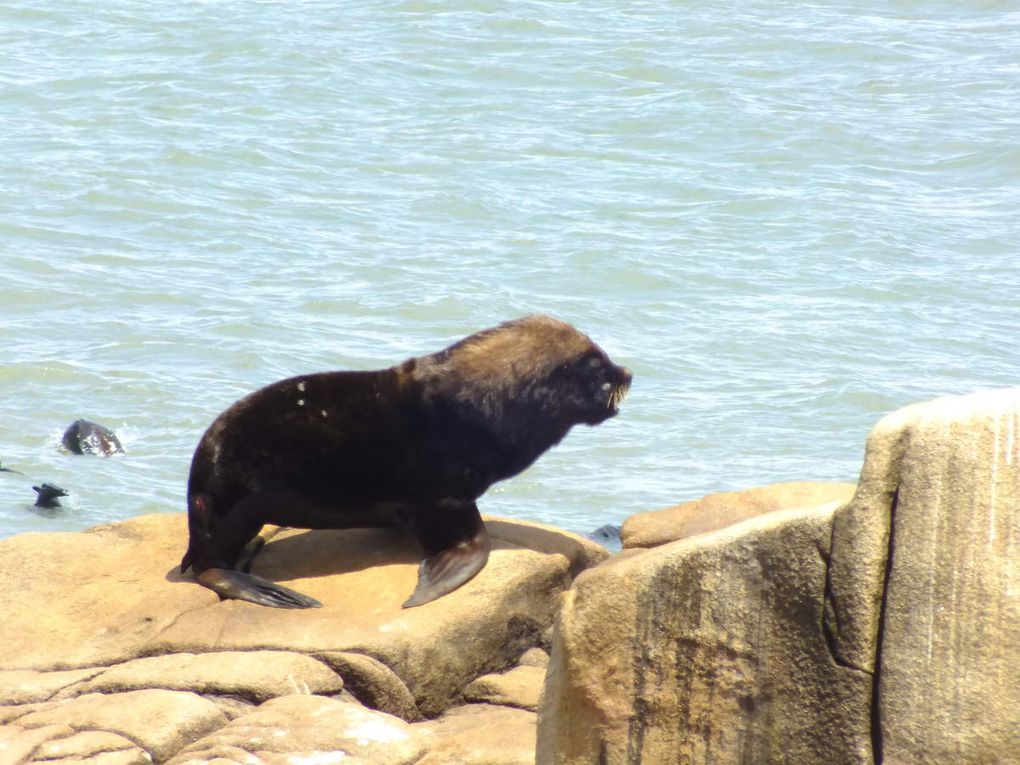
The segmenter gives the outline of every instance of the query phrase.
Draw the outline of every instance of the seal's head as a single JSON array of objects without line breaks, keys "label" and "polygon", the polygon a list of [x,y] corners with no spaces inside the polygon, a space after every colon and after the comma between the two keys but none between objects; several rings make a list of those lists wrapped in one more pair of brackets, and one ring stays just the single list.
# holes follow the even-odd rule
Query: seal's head
[{"label": "seal's head", "polygon": [[88,420],[77,419],[66,430],[62,438],[62,443],[67,450],[74,454],[92,454],[106,456],[125,453],[122,445],[114,432],[105,426]]},{"label": "seal's head", "polygon": [[417,373],[433,381],[428,388],[449,394],[453,386],[457,399],[483,413],[490,423],[510,418],[530,428],[553,424],[564,432],[575,424],[597,425],[615,415],[631,384],[632,375],[629,370],[613,363],[602,349],[584,334],[566,322],[545,315],[534,315],[511,321],[470,336],[433,356],[425,358]]},{"label": "seal's head", "polygon": [[37,498],[34,506],[45,508],[57,508],[61,506],[59,502],[59,497],[69,496],[64,489],[49,483],[42,483],[41,486],[35,486],[31,487],[37,492]]}]

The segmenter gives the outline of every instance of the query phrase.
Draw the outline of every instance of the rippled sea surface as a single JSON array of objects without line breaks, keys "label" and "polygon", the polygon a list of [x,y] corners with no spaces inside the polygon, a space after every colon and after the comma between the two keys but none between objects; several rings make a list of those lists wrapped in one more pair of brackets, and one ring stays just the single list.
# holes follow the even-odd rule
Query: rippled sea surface
[{"label": "rippled sea surface", "polygon": [[[580,531],[700,495],[781,480],[856,480],[868,429],[884,414],[916,400],[1020,383],[1020,11],[1015,3],[966,0],[915,2],[468,2],[25,2],[8,0],[0,11],[0,462],[23,473],[0,473],[0,536],[31,530],[70,530],[150,512],[181,512],[191,453],[210,420],[242,394],[284,376],[325,369],[374,369],[439,349],[470,332],[531,312],[552,313],[579,326],[636,375],[621,416],[595,429],[579,427],[528,471],[492,489],[480,502],[483,512],[549,522]],[[114,427],[129,453],[108,459],[69,456],[58,449],[63,428],[80,416]],[[33,510],[33,485],[44,480],[70,490],[62,512]]]}]

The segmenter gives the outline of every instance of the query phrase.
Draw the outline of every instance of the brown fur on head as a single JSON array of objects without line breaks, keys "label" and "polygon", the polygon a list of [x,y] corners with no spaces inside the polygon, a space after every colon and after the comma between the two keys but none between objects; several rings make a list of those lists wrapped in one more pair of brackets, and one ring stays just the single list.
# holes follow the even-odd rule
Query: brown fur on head
[{"label": "brown fur on head", "polygon": [[436,354],[418,359],[412,374],[423,386],[425,399],[454,401],[489,429],[511,437],[523,430],[546,430],[558,441],[574,423],[596,424],[616,414],[616,408],[629,388],[631,376],[628,370],[613,364],[603,350],[586,336],[566,322],[545,315],[534,315],[507,322],[472,335]]},{"label": "brown fur on head", "polygon": [[546,315],[533,315],[502,323],[496,327],[478,332],[458,342],[439,354],[444,357],[441,363],[447,372],[452,372],[462,379],[470,379],[480,386],[491,390],[502,389],[509,393],[519,389],[533,379],[548,377],[555,367],[581,355],[595,346],[590,339],[565,322]]}]

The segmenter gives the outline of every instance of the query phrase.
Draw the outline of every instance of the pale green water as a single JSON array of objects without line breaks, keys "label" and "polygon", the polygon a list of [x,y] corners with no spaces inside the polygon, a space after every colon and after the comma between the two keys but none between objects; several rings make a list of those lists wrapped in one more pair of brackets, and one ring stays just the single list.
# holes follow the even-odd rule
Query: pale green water
[{"label": "pale green water", "polygon": [[[221,409],[254,387],[287,375],[328,368],[375,368],[437,349],[471,331],[533,311],[554,313],[586,330],[637,377],[619,418],[596,429],[578,429],[530,470],[482,498],[483,511],[550,522],[581,531],[708,492],[780,480],[857,478],[867,431],[885,412],[939,394],[1017,384],[1020,261],[1020,4],[984,2],[703,3],[529,2],[246,3],[15,2],[0,9],[0,461],[27,474],[0,473],[0,533],[77,528],[147,512],[181,512],[188,464],[199,435]],[[70,457],[57,449],[62,428],[79,416],[116,427],[130,454],[109,460]],[[71,490],[64,513],[44,518],[29,508],[40,480]]]}]

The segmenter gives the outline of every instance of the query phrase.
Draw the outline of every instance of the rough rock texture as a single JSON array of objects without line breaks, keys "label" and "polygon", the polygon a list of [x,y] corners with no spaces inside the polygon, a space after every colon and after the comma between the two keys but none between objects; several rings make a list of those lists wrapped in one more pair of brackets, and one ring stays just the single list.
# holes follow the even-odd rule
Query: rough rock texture
[{"label": "rough rock texture", "polygon": [[537,667],[545,669],[549,666],[549,656],[547,652],[540,648],[532,648],[525,652],[520,658],[518,662],[519,666],[526,666]]},{"label": "rough rock texture", "polygon": [[281,761],[316,763],[371,763],[375,765],[409,765],[418,761],[425,752],[425,740],[411,726],[398,718],[365,708],[358,704],[318,696],[294,695],[274,699],[186,747],[170,760],[168,765],[203,765],[212,761],[223,763],[273,762],[275,758]]},{"label": "rough rock texture", "polygon": [[0,727],[0,762],[7,764],[37,761],[44,761],[55,765],[86,762],[90,765],[149,765],[152,761],[151,756],[143,749],[124,737],[114,733],[90,731],[78,732],[66,725],[54,725],[35,728],[25,728],[15,724]]},{"label": "rough rock texture", "polygon": [[850,483],[830,482],[788,482],[765,485],[740,491],[713,493],[701,498],[660,510],[637,514],[627,519],[620,530],[624,549],[653,547],[699,534],[718,530],[730,525],[776,510],[811,507],[832,502],[846,502],[854,495],[855,485]]},{"label": "rough rock texture", "polygon": [[247,765],[253,763],[328,765],[354,763],[362,765],[529,765],[534,763],[535,735],[535,714],[520,710],[482,704],[454,708],[435,720],[412,725],[385,713],[366,709],[355,703],[320,697],[301,695],[277,698],[184,748],[167,765]]},{"label": "rough rock texture", "polygon": [[[559,596],[570,584],[574,574],[608,556],[601,547],[582,538],[541,525],[487,519],[494,550],[484,571],[456,592],[413,610],[399,607],[414,587],[420,553],[406,537],[388,530],[280,531],[256,558],[253,571],[317,597],[326,607],[301,611],[271,609],[234,601],[221,602],[213,593],[180,576],[177,567],[187,539],[182,515],[153,515],[77,533],[27,534],[0,541],[0,704],[0,763],[60,760],[52,751],[89,752],[95,764],[169,759],[182,747],[232,721],[247,720],[278,698],[302,697],[358,708],[349,695],[412,721],[435,716],[463,699],[463,689],[481,675],[505,671],[551,627]],[[375,750],[346,761],[391,762]],[[268,747],[270,759],[285,752]]]},{"label": "rough rock texture", "polygon": [[408,688],[392,669],[382,662],[371,657],[355,653],[335,652],[327,652],[319,655],[321,659],[346,680],[346,688],[366,706],[400,717],[406,721],[416,721],[423,719]]},{"label": "rough rock texture", "polygon": [[1020,388],[937,400],[905,408],[883,419],[870,433],[860,489],[850,505],[837,515],[834,530],[826,625],[838,660],[875,676],[874,743],[877,758],[889,762],[1020,763]]},{"label": "rough rock texture", "polygon": [[280,651],[226,651],[203,654],[180,653],[132,660],[108,669],[80,685],[63,689],[55,698],[90,692],[111,692],[150,688],[193,691],[197,693],[238,697],[256,703],[280,696],[297,693],[329,695],[339,693],[343,687],[342,678],[322,663],[302,654]]},{"label": "rough rock texture", "polygon": [[415,765],[531,765],[535,762],[536,718],[534,713],[519,709],[483,704],[473,704],[452,709],[436,720],[412,726],[429,741],[429,753]]},{"label": "rough rock texture", "polygon": [[871,691],[870,676],[834,663],[821,627],[832,514],[837,502],[817,508],[781,511],[716,532],[614,559],[580,576],[566,597],[556,625],[551,662],[539,715],[538,762],[547,764],[687,762],[710,763],[837,763],[866,761],[869,745],[868,711]]},{"label": "rough rock texture", "polygon": [[98,667],[80,670],[45,672],[26,670],[0,671],[0,704],[5,705],[27,704],[49,700],[65,688],[75,686],[103,672],[105,668]]},{"label": "rough rock texture", "polygon": [[[161,690],[144,690],[118,694],[89,694],[68,700],[0,709],[1,720],[29,732],[47,732],[46,738],[35,746],[51,749],[78,731],[114,733],[141,747],[157,762],[164,761],[188,742],[226,724],[227,719],[214,703],[193,693]],[[36,750],[32,762],[44,759]],[[4,750],[0,748],[0,761],[4,761]]]},{"label": "rough rock texture", "polygon": [[775,512],[728,528],[643,551],[631,550],[579,577],[559,614],[539,720],[538,761],[543,764],[669,762],[730,763],[952,763],[956,765],[1020,763],[1020,388],[938,400],[906,408],[882,420],[870,434],[860,484],[850,503]]},{"label": "rough rock texture", "polygon": [[504,673],[486,675],[476,679],[464,689],[464,696],[467,700],[505,706],[516,707],[533,711],[537,709],[546,672],[545,668],[530,666],[518,666]]}]

